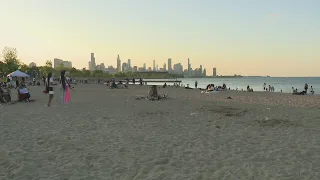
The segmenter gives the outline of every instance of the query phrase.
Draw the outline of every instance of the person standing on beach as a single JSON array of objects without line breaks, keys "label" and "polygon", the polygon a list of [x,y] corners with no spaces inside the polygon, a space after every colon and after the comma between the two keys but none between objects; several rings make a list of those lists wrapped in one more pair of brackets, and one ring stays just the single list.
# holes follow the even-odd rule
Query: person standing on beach
[{"label": "person standing on beach", "polygon": [[70,95],[69,88],[71,87],[69,81],[67,79],[65,73],[66,75],[66,71],[64,70],[62,70],[61,73],[60,80],[62,92],[62,94],[61,101],[62,99],[62,104],[68,103],[70,99]]},{"label": "person standing on beach", "polygon": [[46,91],[48,92],[49,96],[49,98],[47,106],[50,107],[51,105],[51,104],[53,97],[54,93],[53,86],[53,82],[52,73],[50,73],[52,72],[48,73],[48,75],[45,81]]},{"label": "person standing on beach", "polygon": [[305,82],[305,88],[304,86],[305,92],[307,95],[308,86],[307,82],[306,84]]},{"label": "person standing on beach", "polygon": [[195,80],[195,88],[197,88],[198,84],[197,80],[196,82]]}]

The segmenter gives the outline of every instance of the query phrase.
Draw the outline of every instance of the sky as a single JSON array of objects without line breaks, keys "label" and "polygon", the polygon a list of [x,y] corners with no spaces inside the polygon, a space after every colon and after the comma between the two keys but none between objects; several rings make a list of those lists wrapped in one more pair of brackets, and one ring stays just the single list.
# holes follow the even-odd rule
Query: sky
[{"label": "sky", "polygon": [[170,57],[174,64],[181,62],[185,69],[187,65],[187,58],[189,58],[193,69],[203,65],[207,70],[208,75],[212,75],[212,68],[216,66],[218,75],[232,75],[230,74],[273,76],[320,76],[320,0],[315,0],[0,0],[0,49],[7,46],[17,48],[19,59],[27,64],[34,62],[38,65],[44,65],[45,61],[60,58],[64,60],[71,61],[76,68],[88,67],[91,52],[95,53],[96,62],[115,66],[118,53],[122,62],[131,59],[132,65],[142,66],[144,62],[150,67],[154,58],[160,68]]}]

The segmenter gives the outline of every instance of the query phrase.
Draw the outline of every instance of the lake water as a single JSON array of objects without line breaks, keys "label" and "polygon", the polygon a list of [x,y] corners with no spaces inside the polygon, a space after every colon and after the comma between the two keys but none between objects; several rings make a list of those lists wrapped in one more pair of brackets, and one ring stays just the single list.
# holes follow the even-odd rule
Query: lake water
[{"label": "lake water", "polygon": [[[238,88],[239,90],[244,89],[245,91],[248,84],[255,91],[263,91],[263,84],[274,86],[275,92],[279,92],[282,90],[283,92],[292,93],[292,87],[297,88],[301,92],[304,88],[304,84],[307,83],[309,84],[309,90],[312,85],[316,95],[317,94],[320,94],[320,77],[290,77],[286,78],[282,77],[241,77],[237,78],[187,78],[177,79],[182,81],[183,85],[189,84],[190,87],[194,87],[196,81],[198,81],[198,87],[202,88],[206,88],[207,84],[221,85],[221,87],[224,82],[228,88],[234,89]],[[156,83],[156,85],[163,85],[163,83]]]}]

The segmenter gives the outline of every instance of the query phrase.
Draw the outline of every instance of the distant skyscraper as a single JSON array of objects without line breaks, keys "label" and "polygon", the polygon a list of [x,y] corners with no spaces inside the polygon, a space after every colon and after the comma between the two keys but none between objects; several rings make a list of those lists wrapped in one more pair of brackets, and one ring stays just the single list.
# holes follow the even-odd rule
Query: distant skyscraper
[{"label": "distant skyscraper", "polygon": [[155,60],[153,60],[153,71],[157,70],[156,69]]},{"label": "distant skyscraper", "polygon": [[96,68],[96,64],[95,60],[94,53],[91,53],[90,60],[88,64],[89,65],[89,69],[90,71],[94,71]]},{"label": "distant skyscraper", "polygon": [[143,66],[143,71],[147,71],[146,63],[144,63]]},{"label": "distant skyscraper", "polygon": [[173,65],[173,69],[172,73],[177,74],[182,74],[183,72],[183,65],[182,67],[181,63],[177,63],[179,64],[175,64]]},{"label": "distant skyscraper", "polygon": [[191,77],[191,68],[190,59],[188,57],[188,76]]},{"label": "distant skyscraper", "polygon": [[206,69],[204,68],[203,72],[203,76],[206,76]]},{"label": "distant skyscraper", "polygon": [[203,68],[201,64],[200,66],[200,74],[204,73],[203,72]]},{"label": "distant skyscraper", "polygon": [[131,64],[131,59],[128,59],[127,63],[128,69],[129,70],[131,70],[132,69]]},{"label": "distant skyscraper", "polygon": [[122,67],[122,72],[126,72],[127,70],[127,63],[123,62]]},{"label": "distant skyscraper", "polygon": [[117,72],[121,72],[121,62],[119,54],[118,53],[117,60]]},{"label": "distant skyscraper", "polygon": [[65,61],[61,59],[55,58],[54,59],[54,68],[60,68],[58,67],[62,66],[66,68],[72,68],[72,62],[70,61]]},{"label": "distant skyscraper", "polygon": [[166,64],[164,63],[163,67],[163,71],[166,71]]},{"label": "distant skyscraper", "polygon": [[214,66],[212,76],[217,76],[217,72],[215,67]]},{"label": "distant skyscraper", "polygon": [[170,57],[168,60],[168,72],[171,73],[172,71],[172,59]]}]

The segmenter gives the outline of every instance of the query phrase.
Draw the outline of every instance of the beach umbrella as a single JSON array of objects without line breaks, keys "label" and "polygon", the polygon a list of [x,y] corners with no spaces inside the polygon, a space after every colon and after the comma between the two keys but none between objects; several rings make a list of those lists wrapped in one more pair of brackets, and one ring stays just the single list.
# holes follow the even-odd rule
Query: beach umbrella
[{"label": "beach umbrella", "polygon": [[18,70],[15,71],[7,75],[9,77],[29,77],[29,75],[25,73]]}]

